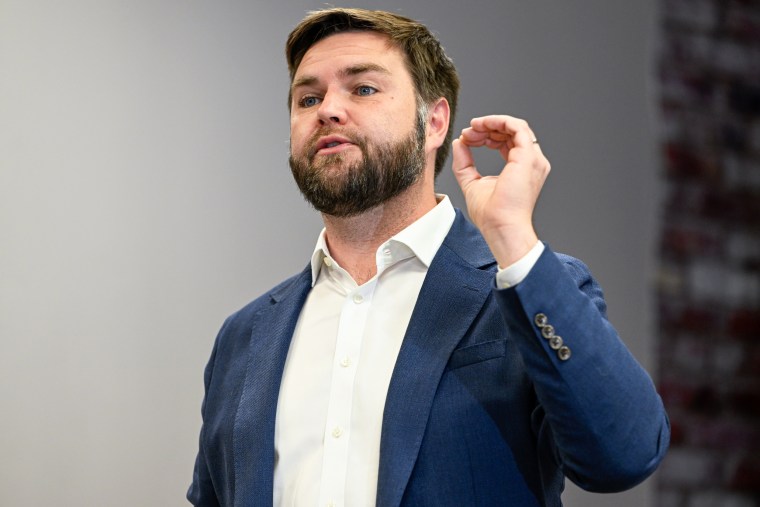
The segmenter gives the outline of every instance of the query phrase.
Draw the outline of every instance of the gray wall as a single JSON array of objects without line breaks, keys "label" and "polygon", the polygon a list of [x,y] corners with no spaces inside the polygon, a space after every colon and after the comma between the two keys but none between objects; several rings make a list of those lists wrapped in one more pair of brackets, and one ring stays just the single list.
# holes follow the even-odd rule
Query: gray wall
[{"label": "gray wall", "polygon": [[[0,0],[0,427],[0,504],[26,506],[61,505],[182,505],[196,450],[203,370],[217,330],[225,316],[306,263],[321,223],[296,192],[287,167],[286,71],[281,53],[286,34],[307,10],[323,6],[319,1],[272,3],[169,0],[143,2]],[[461,72],[463,88],[457,129],[475,115],[504,112],[529,118],[555,168],[540,203],[537,221],[541,236],[555,248],[585,259],[605,287],[613,320],[638,358],[650,367],[654,366],[650,298],[655,211],[655,164],[649,84],[654,26],[654,0],[640,2],[475,0],[387,0],[383,2],[357,1],[353,5],[396,10],[427,23],[442,39]],[[651,506],[651,482],[623,495],[588,495],[571,488],[565,499],[568,506]],[[463,203],[448,171],[440,179],[440,189]],[[480,163],[497,170],[495,159],[484,156]]]}]

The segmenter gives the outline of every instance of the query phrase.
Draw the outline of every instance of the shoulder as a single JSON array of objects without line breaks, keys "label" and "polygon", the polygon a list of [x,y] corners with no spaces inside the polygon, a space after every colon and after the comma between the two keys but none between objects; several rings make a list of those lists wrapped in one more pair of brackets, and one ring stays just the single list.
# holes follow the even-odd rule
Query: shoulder
[{"label": "shoulder", "polygon": [[250,321],[256,314],[268,308],[278,302],[289,297],[293,293],[300,292],[304,285],[310,283],[310,268],[308,267],[302,271],[290,277],[279,283],[227,317],[222,329],[229,326],[238,326]]},{"label": "shoulder", "polygon": [[236,355],[242,352],[249,342],[257,319],[268,318],[264,314],[271,309],[276,303],[291,299],[296,302],[309,289],[311,280],[310,267],[284,280],[227,317],[217,335],[215,342],[213,355],[226,357]]}]

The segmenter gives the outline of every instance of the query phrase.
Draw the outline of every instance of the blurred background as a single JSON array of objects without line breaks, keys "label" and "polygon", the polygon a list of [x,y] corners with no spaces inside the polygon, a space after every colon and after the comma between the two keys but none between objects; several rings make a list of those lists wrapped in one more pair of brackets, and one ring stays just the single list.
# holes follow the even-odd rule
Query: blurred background
[{"label": "blurred background", "polygon": [[[202,372],[223,318],[307,263],[322,222],[298,194],[288,167],[287,71],[282,53],[286,36],[307,11],[328,6],[322,2],[45,0],[0,0],[0,506],[181,506],[191,478],[201,420]],[[567,483],[566,506],[748,507],[760,505],[760,348],[754,338],[760,323],[760,7],[757,2],[733,0],[549,1],[355,0],[351,6],[391,10],[422,21],[437,33],[459,70],[463,85],[455,128],[462,129],[474,115],[506,113],[529,119],[554,167],[535,217],[539,235],[555,249],[584,259],[605,288],[611,319],[631,350],[657,380],[674,424],[673,446],[659,473],[626,494],[590,495]],[[452,176],[445,170],[437,184],[460,207],[464,203]],[[493,155],[477,154],[480,171],[493,174],[502,167]]]},{"label": "blurred background", "polygon": [[692,1],[662,0],[658,22],[662,45],[655,66],[658,85],[659,184],[665,197],[660,208],[656,297],[658,318],[659,386],[672,421],[672,446],[660,471],[659,506],[704,506],[751,507],[760,505],[760,350],[754,337],[760,324],[760,1]]}]

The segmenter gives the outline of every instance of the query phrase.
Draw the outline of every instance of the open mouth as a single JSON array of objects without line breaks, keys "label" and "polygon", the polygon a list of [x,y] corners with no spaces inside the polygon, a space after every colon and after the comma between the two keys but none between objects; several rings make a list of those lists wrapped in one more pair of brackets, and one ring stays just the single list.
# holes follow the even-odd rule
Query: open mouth
[{"label": "open mouth", "polygon": [[320,138],[315,147],[315,154],[325,154],[336,153],[355,145],[350,139],[342,136],[331,135]]}]

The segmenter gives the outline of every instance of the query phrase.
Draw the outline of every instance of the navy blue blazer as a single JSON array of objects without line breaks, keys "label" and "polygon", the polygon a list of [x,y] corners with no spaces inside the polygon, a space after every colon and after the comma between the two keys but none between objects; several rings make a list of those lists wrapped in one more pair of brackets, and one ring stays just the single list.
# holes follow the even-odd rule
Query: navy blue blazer
[{"label": "navy blue blazer", "polygon": [[[494,283],[496,263],[480,232],[458,212],[454,224],[430,266],[400,350],[388,390],[382,425],[377,499],[377,506],[560,506],[565,475],[585,490],[611,492],[630,488],[649,476],[663,457],[669,442],[669,427],[664,408],[647,373],[636,362],[606,318],[606,308],[601,289],[580,261],[546,249],[526,279],[514,288],[497,290]],[[204,376],[205,385],[199,450],[188,500],[198,506],[263,506],[272,504],[275,418],[279,387],[292,334],[311,285],[310,266],[227,318],[219,333]],[[564,361],[542,333],[549,323],[572,352]]]}]

